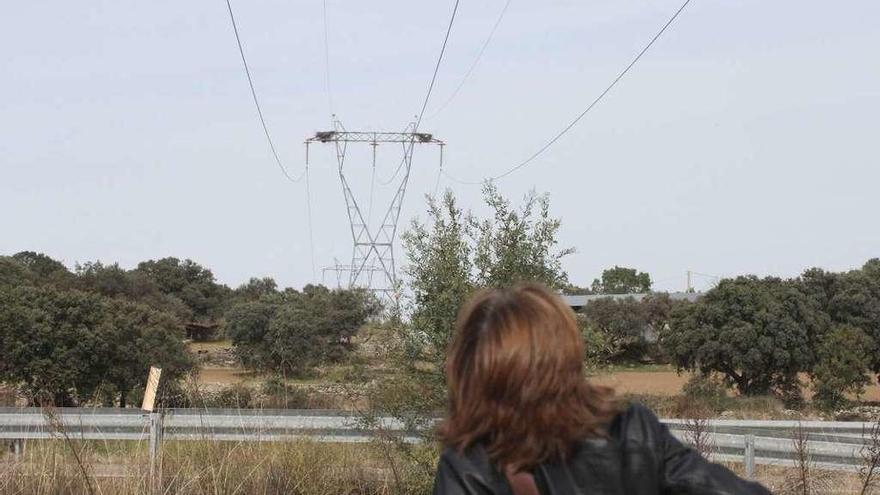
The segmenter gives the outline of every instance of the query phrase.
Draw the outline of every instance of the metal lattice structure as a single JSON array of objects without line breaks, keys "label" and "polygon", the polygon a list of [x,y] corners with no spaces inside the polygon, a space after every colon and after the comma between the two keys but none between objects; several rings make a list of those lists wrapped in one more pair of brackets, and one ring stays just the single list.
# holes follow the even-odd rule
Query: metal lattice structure
[{"label": "metal lattice structure", "polygon": [[[335,287],[338,288],[348,287],[350,282],[350,278],[352,271],[356,269],[353,265],[340,263],[334,258],[334,265],[322,267],[322,274],[321,283],[326,286],[328,282],[327,273],[330,272],[335,281]],[[379,275],[384,278],[384,272],[381,267],[372,265],[362,268],[362,277],[366,276],[368,285],[372,287],[374,275]]]},{"label": "metal lattice structure", "polygon": [[[416,132],[414,123],[410,123],[403,132],[364,132],[346,131],[341,122],[334,117],[333,122],[334,130],[317,132],[314,136],[306,140],[306,155],[308,164],[309,146],[316,143],[332,143],[335,149],[339,174],[353,241],[352,261],[350,266],[336,266],[337,273],[341,270],[349,274],[349,287],[362,287],[387,293],[393,290],[396,284],[396,263],[394,253],[394,246],[402,204],[410,178],[413,153],[416,144],[432,144],[440,146],[440,158],[442,167],[442,147],[446,144],[429,133]],[[395,192],[388,205],[380,224],[372,226],[364,215],[345,172],[347,145],[363,143],[372,147],[373,166],[375,170],[376,148],[381,144],[401,144],[403,157],[392,181]]]}]

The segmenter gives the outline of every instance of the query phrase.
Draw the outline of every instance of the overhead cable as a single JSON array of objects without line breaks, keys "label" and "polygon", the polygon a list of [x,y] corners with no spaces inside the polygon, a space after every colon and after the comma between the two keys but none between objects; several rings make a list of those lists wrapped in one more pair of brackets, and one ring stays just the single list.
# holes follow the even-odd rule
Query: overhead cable
[{"label": "overhead cable", "polygon": [[473,185],[504,178],[531,163],[548,149],[570,130],[600,102],[633,67],[670,26],[687,6],[691,0],[686,0],[640,52],[635,57],[590,104],[565,127],[535,152],[524,160],[500,174],[486,178],[481,181],[468,181],[460,180],[443,171],[443,175],[454,182]]},{"label": "overhead cable", "polygon": [[413,132],[417,132],[423,117],[433,90],[439,70],[447,45],[459,4],[459,0],[456,0],[454,6],[448,25],[441,49],[433,73],[422,107],[417,119]]},{"label": "overhead cable", "polygon": [[493,37],[505,14],[512,0],[507,0],[483,44],[471,66],[464,75],[457,86],[445,102],[436,109],[432,114],[427,117],[430,119],[435,117],[444,110],[457,95],[464,85],[479,63],[482,57]]},{"label": "overhead cable", "polygon": [[230,1],[226,0],[231,22],[247,79],[253,99],[264,133],[266,137],[273,156],[279,168],[287,179],[295,183],[302,180],[306,172],[305,170],[298,176],[294,178],[288,172],[282,163],[267,127],[255,88],[253,81],[245,55],[241,39],[238,31]]}]

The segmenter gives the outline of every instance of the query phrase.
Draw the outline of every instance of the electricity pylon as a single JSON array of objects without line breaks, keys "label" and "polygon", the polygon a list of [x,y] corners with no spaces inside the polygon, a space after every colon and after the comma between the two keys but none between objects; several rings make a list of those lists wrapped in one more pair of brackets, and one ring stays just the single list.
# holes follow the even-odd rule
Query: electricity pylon
[{"label": "electricity pylon", "polygon": [[[348,216],[353,243],[352,265],[335,268],[349,273],[349,287],[362,287],[389,294],[396,286],[396,263],[394,253],[394,246],[401,209],[411,172],[413,151],[416,144],[435,144],[440,146],[440,158],[442,167],[442,147],[446,144],[428,133],[416,132],[414,123],[410,123],[403,132],[358,132],[346,131],[340,121],[333,116],[333,130],[316,132],[314,136],[306,140],[306,161],[308,165],[309,146],[314,143],[334,143],[339,175]],[[365,218],[345,173],[345,161],[348,144],[366,143],[372,147],[373,165],[375,169],[377,145],[396,142],[402,146],[403,157],[392,181],[396,180],[396,191],[387,208],[380,224],[373,228]],[[380,273],[380,277],[373,277],[374,273]]]}]

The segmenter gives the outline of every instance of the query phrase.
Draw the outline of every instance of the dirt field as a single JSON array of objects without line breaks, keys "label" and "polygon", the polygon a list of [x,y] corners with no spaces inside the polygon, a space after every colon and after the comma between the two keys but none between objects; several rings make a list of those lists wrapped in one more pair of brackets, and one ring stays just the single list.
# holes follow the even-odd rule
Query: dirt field
[{"label": "dirt field", "polygon": [[[688,372],[680,375],[673,371],[616,371],[609,374],[598,375],[592,379],[594,383],[612,387],[620,393],[660,395],[676,395],[681,393],[682,387],[692,375]],[[880,401],[880,388],[876,381],[870,386],[866,388],[865,394],[860,398],[865,401]],[[812,395],[809,390],[805,389],[804,394],[808,398]],[[806,376],[801,378],[806,381]]]},{"label": "dirt field", "polygon": [[209,385],[226,385],[238,383],[245,383],[258,380],[253,374],[240,368],[214,367],[209,367],[200,368],[198,380],[200,384]]},{"label": "dirt field", "polygon": [[[614,368],[608,371],[601,372],[591,378],[594,383],[614,388],[620,394],[653,395],[669,396],[681,394],[683,385],[692,377],[691,373],[678,373],[669,365],[652,365],[631,368],[627,367]],[[199,381],[202,385],[219,386],[237,383],[252,383],[260,381],[260,376],[236,367],[217,365],[218,359],[213,359],[202,365]],[[195,353],[202,353],[211,356],[227,353],[231,346],[230,342],[216,342],[214,343],[192,343],[189,348]],[[865,401],[880,402],[880,388],[875,379],[874,383],[869,387],[861,398]],[[803,392],[808,399],[812,394],[808,386]],[[801,381],[806,381],[807,377],[803,376]]]},{"label": "dirt field", "polygon": [[681,393],[682,387],[690,377],[689,373],[678,374],[672,371],[618,371],[608,374],[601,374],[592,378],[591,383],[611,387],[621,394],[677,395]]},{"label": "dirt field", "polygon": [[[679,374],[674,371],[667,370],[645,371],[625,371],[615,370],[609,373],[601,373],[591,378],[592,383],[611,387],[621,394],[672,395],[680,394],[683,386],[691,376],[690,372]],[[199,377],[199,383],[206,385],[224,385],[259,381],[259,377],[254,375],[239,368],[219,367],[203,367]],[[861,400],[870,401],[880,401],[880,387],[876,382],[867,389]],[[810,395],[807,389],[806,395]]]}]

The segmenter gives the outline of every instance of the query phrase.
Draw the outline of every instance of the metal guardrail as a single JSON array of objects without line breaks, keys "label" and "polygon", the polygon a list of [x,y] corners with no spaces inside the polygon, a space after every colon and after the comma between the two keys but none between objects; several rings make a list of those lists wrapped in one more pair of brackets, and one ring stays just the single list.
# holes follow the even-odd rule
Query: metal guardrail
[{"label": "metal guardrail", "polygon": [[[160,440],[263,441],[287,441],[305,438],[325,442],[367,442],[374,438],[379,430],[401,434],[406,441],[418,441],[418,435],[404,431],[404,423],[392,418],[380,418],[375,428],[366,428],[353,413],[326,410],[168,409],[160,416],[146,414],[137,409],[83,408],[58,408],[48,412],[37,408],[0,408],[0,438],[19,442],[28,439],[62,438],[61,429],[68,438],[76,440],[144,440],[156,445]],[[815,467],[839,470],[855,470],[862,464],[861,453],[868,441],[867,434],[874,424],[860,422],[709,420],[700,425],[713,460],[743,462],[748,466],[756,464],[794,465],[796,453],[791,433],[799,427],[808,441],[810,456]],[[676,437],[686,442],[691,441],[695,424],[694,420],[662,419]]]}]

